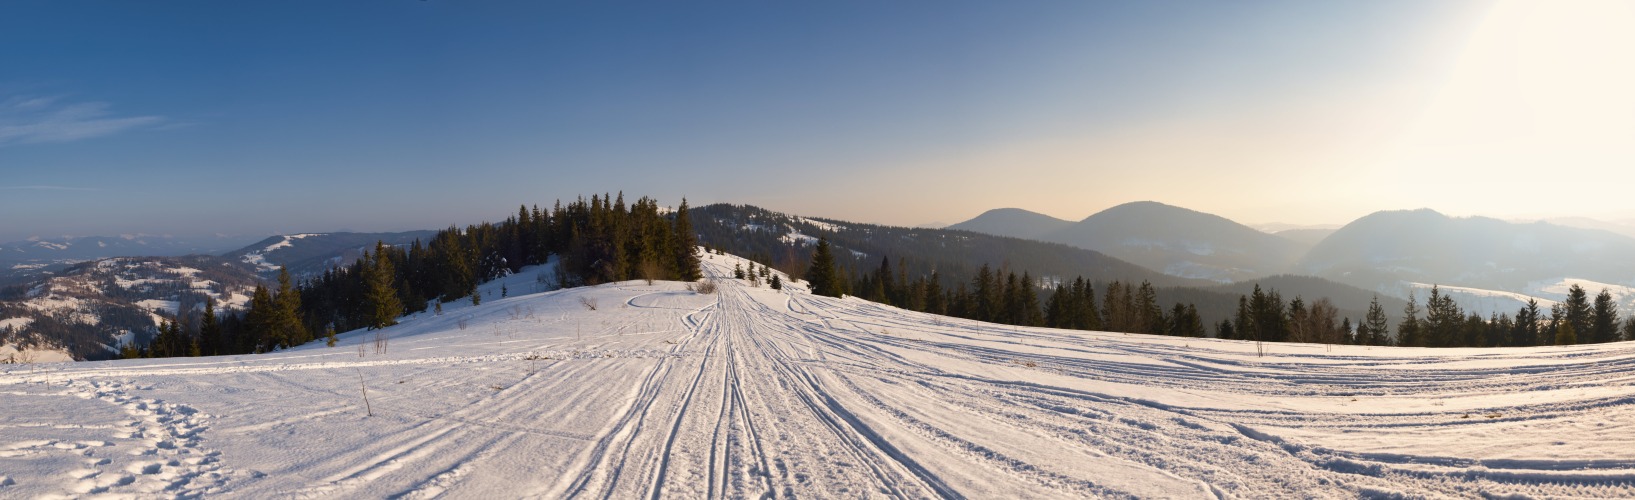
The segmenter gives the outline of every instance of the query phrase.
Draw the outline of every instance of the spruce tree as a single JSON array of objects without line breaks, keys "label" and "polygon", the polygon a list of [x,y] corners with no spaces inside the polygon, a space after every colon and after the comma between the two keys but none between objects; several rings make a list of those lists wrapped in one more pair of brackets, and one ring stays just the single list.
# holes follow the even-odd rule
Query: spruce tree
[{"label": "spruce tree", "polygon": [[697,250],[697,235],[692,227],[687,200],[683,198],[677,210],[674,221],[674,235],[672,239],[672,251],[680,280],[688,282],[696,281],[702,278]]},{"label": "spruce tree", "polygon": [[1389,337],[1387,318],[1379,302],[1377,294],[1372,300],[1362,325],[1359,326],[1359,334],[1366,330],[1368,336],[1361,343],[1368,345],[1386,345]]},{"label": "spruce tree", "polygon": [[1424,342],[1420,335],[1418,315],[1418,308],[1413,292],[1410,291],[1406,305],[1404,309],[1403,318],[1398,326],[1397,339],[1397,345],[1407,347],[1417,347],[1424,346]]},{"label": "spruce tree", "polygon": [[770,278],[770,288],[774,290],[782,290],[782,284],[779,275],[774,273]]},{"label": "spruce tree", "polygon": [[811,294],[834,297],[841,297],[839,278],[830,246],[825,237],[821,237],[814,252],[812,262],[806,273],[806,279],[810,285]]},{"label": "spruce tree", "polygon": [[279,285],[278,293],[274,298],[274,310],[270,320],[271,328],[275,343],[282,347],[287,347],[304,344],[312,339],[301,319],[301,302],[300,295],[294,288],[290,277],[286,269],[281,266],[278,279]]},{"label": "spruce tree", "polygon": [[252,296],[251,305],[245,316],[243,323],[243,331],[239,340],[241,344],[237,351],[241,353],[256,353],[270,351],[274,345],[271,332],[271,317],[273,313],[274,305],[270,294],[264,286],[258,284]]},{"label": "spruce tree", "polygon": [[216,355],[224,353],[223,340],[221,336],[221,329],[215,311],[213,298],[206,298],[205,310],[200,322],[200,342],[202,355]]},{"label": "spruce tree", "polygon": [[[1240,295],[1233,325],[1234,329],[1228,329],[1224,333],[1226,339],[1261,340],[1255,336],[1257,331],[1254,322],[1254,316],[1247,296]],[[1258,283],[1256,287],[1258,291]]]},{"label": "spruce tree", "polygon": [[1591,328],[1590,337],[1586,342],[1595,343],[1613,342],[1618,340],[1619,315],[1612,297],[1606,289],[1602,289],[1595,299],[1591,317]]},{"label": "spruce tree", "polygon": [[1555,345],[1572,345],[1578,343],[1576,333],[1571,321],[1559,321],[1556,332]]},{"label": "spruce tree", "polygon": [[1043,320],[1034,283],[1029,273],[1025,272],[1019,284],[1018,297],[1018,305],[1019,311],[1015,323],[1024,326],[1038,326],[1042,324]]},{"label": "spruce tree", "polygon": [[1589,335],[1591,331],[1591,319],[1592,313],[1586,291],[1577,284],[1572,284],[1569,289],[1568,297],[1563,303],[1563,310],[1564,320],[1571,324],[1574,337],[1577,341],[1586,343],[1592,340]]},{"label": "spruce tree", "polygon": [[1134,293],[1135,307],[1135,329],[1137,333],[1162,334],[1166,329],[1163,309],[1158,303],[1155,289],[1149,282],[1144,280]]},{"label": "spruce tree", "polygon": [[1511,346],[1540,346],[1543,342],[1540,336],[1540,322],[1542,315],[1536,299],[1529,298],[1528,302],[1518,310],[1512,333]]},{"label": "spruce tree", "polygon": [[[377,242],[376,251],[371,260],[371,264],[364,268],[364,284],[366,320],[366,327],[372,330],[397,324],[395,318],[402,314],[403,308],[394,285],[395,270],[382,242]],[[475,304],[477,295],[473,294]]]}]

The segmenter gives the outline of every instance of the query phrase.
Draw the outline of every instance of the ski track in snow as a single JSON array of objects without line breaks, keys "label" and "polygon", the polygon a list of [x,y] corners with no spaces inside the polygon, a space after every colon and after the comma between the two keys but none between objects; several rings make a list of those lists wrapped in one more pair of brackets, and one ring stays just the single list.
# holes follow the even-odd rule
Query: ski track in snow
[{"label": "ski track in snow", "polygon": [[795,285],[781,292],[726,278],[739,258],[714,255],[704,268],[723,285],[715,295],[695,295],[676,283],[631,282],[491,300],[477,307],[451,305],[444,316],[420,315],[390,329],[387,353],[373,352],[372,332],[348,332],[335,349],[316,344],[264,355],[39,365],[0,372],[0,497],[125,497],[464,498],[1020,497],[1187,498],[1497,496],[1628,497],[1635,491],[1635,347],[1630,343],[1556,348],[1435,350],[1280,344],[1259,358],[1252,343],[1013,327],[919,314],[858,300],[812,297]]}]

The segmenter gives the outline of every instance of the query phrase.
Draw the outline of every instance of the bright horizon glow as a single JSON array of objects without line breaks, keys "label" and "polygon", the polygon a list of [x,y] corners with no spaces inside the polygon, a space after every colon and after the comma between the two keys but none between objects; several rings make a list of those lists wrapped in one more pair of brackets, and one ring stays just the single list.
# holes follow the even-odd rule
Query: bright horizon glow
[{"label": "bright horizon glow", "polygon": [[1613,221],[1635,219],[1624,193],[1635,178],[1635,29],[1635,5],[1614,0],[1465,2],[1398,1],[1301,3],[1027,4],[947,3],[936,9],[872,4],[680,6],[413,3],[248,5],[204,3],[155,8],[88,0],[34,4],[0,21],[0,55],[11,67],[0,86],[0,242],[38,235],[267,233],[425,229],[502,218],[522,205],[605,192],[655,196],[664,204],[748,203],[797,214],[896,225],[961,222],[992,208],[1017,207],[1073,221],[1127,201],[1154,200],[1251,223],[1340,224],[1379,210],[1431,208],[1450,215],[1516,219],[1577,216]]},{"label": "bright horizon glow", "polygon": [[[1127,172],[1130,195],[1118,203],[1149,199],[1226,216],[1246,224],[1283,223],[1306,225],[1341,224],[1375,211],[1428,207],[1450,215],[1524,220],[1574,216],[1628,222],[1635,216],[1626,194],[1635,180],[1635,74],[1635,4],[1613,0],[1554,2],[1511,0],[1488,6],[1468,38],[1454,41],[1460,47],[1444,77],[1413,75],[1418,81],[1397,80],[1339,89],[1328,95],[1280,100],[1265,110],[1215,118],[1191,116],[1158,124],[1156,131],[1138,131],[1100,142],[1108,153],[1062,144],[1043,145],[1026,153],[1008,152],[1036,164],[1070,164],[1090,159],[1137,165],[1148,172]],[[1134,185],[1162,183],[1163,176],[1185,176],[1183,164],[1207,162],[1223,155],[1260,159],[1264,174],[1291,176],[1295,185],[1316,186],[1304,195],[1286,195],[1291,202],[1221,208],[1208,206],[1208,194],[1172,195],[1134,189]],[[1204,175],[1195,189],[1249,190],[1266,177],[1215,178]],[[1116,202],[1095,209],[1049,204],[1036,212],[1076,221]],[[1368,185],[1379,179],[1402,179],[1363,196],[1346,192],[1345,186]],[[1315,156],[1328,168],[1305,168]],[[1181,136],[1187,148],[1165,148]],[[1346,107],[1347,99],[1359,99],[1366,105]],[[1328,199],[1340,210],[1323,210]]]}]

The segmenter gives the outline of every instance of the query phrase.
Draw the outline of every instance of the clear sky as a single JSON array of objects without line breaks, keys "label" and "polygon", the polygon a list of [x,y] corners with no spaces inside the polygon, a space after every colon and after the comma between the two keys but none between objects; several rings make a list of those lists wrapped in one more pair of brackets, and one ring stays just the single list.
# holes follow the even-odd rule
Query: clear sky
[{"label": "clear sky", "polygon": [[503,218],[517,207],[601,191],[655,196],[665,203],[745,202],[799,214],[903,225],[964,220],[992,207],[1020,207],[1072,220],[1135,199],[1158,200],[1246,222],[1342,223],[1375,210],[1428,207],[1463,215],[1635,218],[1635,4],[1624,2],[1289,1],[1283,2],[666,2],[420,1],[166,2],[23,0],[0,4],[0,239],[144,232],[190,234],[435,228]]}]

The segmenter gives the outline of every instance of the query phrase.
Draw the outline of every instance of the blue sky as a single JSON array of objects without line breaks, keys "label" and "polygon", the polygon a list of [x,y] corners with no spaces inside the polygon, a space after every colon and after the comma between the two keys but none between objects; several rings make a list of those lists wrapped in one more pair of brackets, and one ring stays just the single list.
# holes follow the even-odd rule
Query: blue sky
[{"label": "blue sky", "polygon": [[[1395,198],[1367,192],[1403,182],[1366,172],[1410,172],[1431,153],[1401,146],[1404,135],[1443,145],[1422,123],[1493,16],[1494,3],[1395,1],[1343,2],[472,2],[391,0],[350,2],[142,2],[22,1],[0,5],[0,240],[43,236],[135,233],[197,234],[436,228],[504,217],[517,206],[613,190],[676,201],[750,203],[800,214],[906,225],[964,220],[992,207],[1017,206],[1075,220],[1120,202],[1154,199],[1252,222],[1340,223],[1374,210],[1430,206],[1456,213],[1492,211],[1433,190],[1412,191]],[[1553,202],[1516,211],[1611,216],[1606,207]],[[1464,194],[1478,202],[1492,191]],[[1446,165],[1475,162],[1455,155]]]}]

